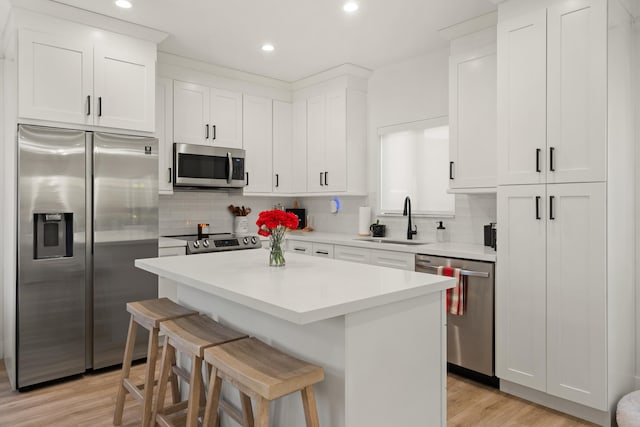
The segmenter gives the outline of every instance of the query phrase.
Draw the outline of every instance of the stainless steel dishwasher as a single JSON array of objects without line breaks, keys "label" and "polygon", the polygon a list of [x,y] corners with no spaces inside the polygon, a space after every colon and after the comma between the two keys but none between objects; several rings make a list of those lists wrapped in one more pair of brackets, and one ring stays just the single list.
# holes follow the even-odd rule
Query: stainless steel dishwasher
[{"label": "stainless steel dishwasher", "polygon": [[471,260],[416,254],[415,271],[436,274],[438,266],[445,266],[462,269],[461,274],[466,277],[465,311],[462,316],[447,314],[447,360],[451,370],[497,386],[497,380],[495,376],[494,349],[494,263]]}]

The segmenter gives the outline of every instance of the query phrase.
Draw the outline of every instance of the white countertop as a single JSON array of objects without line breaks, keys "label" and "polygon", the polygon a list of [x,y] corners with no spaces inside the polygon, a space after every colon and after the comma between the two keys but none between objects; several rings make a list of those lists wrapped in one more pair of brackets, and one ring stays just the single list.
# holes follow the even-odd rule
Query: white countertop
[{"label": "white countertop", "polygon": [[297,324],[305,324],[403,300],[453,287],[454,279],[428,274],[289,253],[286,253],[286,267],[270,267],[268,263],[269,253],[265,249],[248,250],[135,260],[135,266],[186,285]]},{"label": "white countertop", "polygon": [[158,243],[158,247],[161,248],[184,247],[186,247],[186,241],[168,237],[159,237]]},{"label": "white countertop", "polygon": [[[362,240],[365,236],[352,235],[348,234],[315,232],[288,232],[286,239],[293,240],[326,243],[399,252],[461,258],[483,261],[496,262],[496,251],[490,247],[477,244],[446,242],[447,243],[433,243],[425,242],[421,245],[412,245],[371,242]],[[383,238],[380,240],[402,240],[394,238]],[[420,242],[418,239],[412,242]]]}]

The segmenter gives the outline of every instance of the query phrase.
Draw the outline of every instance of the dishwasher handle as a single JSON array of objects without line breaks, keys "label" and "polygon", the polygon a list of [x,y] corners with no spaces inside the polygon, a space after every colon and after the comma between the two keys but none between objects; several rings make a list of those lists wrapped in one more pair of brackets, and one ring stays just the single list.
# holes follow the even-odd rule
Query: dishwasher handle
[{"label": "dishwasher handle", "polygon": [[[464,276],[475,277],[488,278],[490,273],[486,272],[481,272],[461,269],[461,275]],[[441,266],[435,266],[423,261],[416,261],[416,271],[420,271],[420,270],[425,268],[435,270],[437,270]]]}]

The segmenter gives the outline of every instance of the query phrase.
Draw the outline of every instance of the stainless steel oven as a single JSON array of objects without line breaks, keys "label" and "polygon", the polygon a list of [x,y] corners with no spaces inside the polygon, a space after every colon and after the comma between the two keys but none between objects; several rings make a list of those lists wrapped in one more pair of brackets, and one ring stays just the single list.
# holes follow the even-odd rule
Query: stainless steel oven
[{"label": "stainless steel oven", "polygon": [[495,263],[417,254],[415,266],[416,271],[436,274],[438,266],[443,266],[459,268],[466,281],[466,301],[464,314],[460,316],[447,313],[447,360],[451,371],[459,368],[457,372],[463,373],[497,386],[497,379],[495,375],[494,342],[494,289],[495,285],[494,274]]},{"label": "stainless steel oven", "polygon": [[245,168],[245,150],[232,148],[205,146],[192,144],[174,143],[174,187],[236,188],[241,188],[246,185]]}]

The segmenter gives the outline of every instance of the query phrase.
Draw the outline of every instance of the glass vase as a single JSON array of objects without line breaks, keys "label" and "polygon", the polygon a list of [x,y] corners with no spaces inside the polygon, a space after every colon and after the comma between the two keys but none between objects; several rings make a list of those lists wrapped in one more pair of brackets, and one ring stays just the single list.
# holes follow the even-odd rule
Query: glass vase
[{"label": "glass vase", "polygon": [[270,249],[269,265],[273,267],[280,267],[285,266],[285,260],[283,246],[283,241],[282,236],[276,236],[272,234],[270,237],[271,251]]}]

